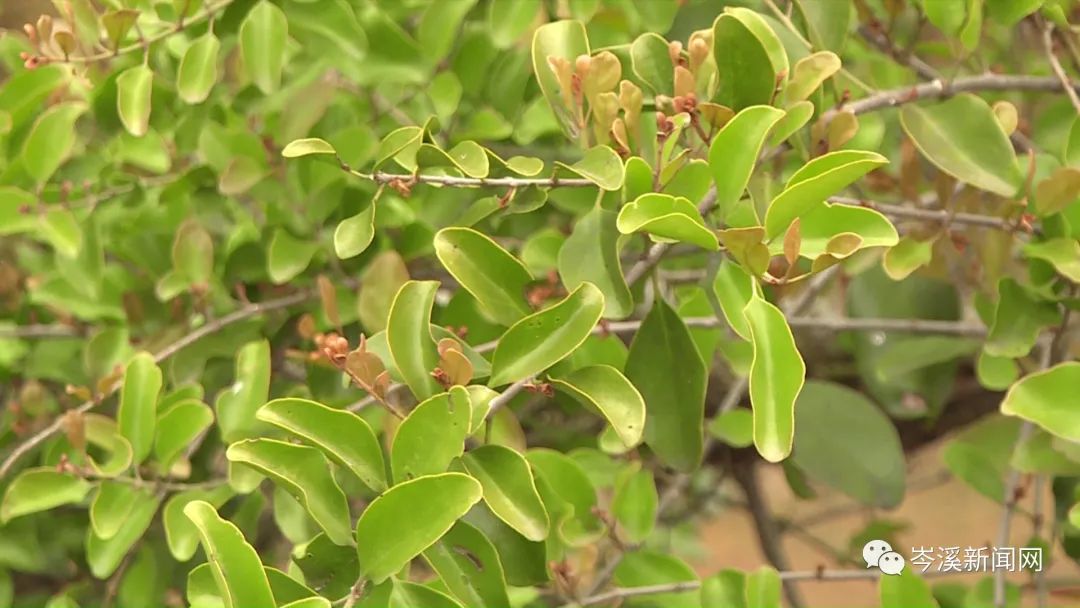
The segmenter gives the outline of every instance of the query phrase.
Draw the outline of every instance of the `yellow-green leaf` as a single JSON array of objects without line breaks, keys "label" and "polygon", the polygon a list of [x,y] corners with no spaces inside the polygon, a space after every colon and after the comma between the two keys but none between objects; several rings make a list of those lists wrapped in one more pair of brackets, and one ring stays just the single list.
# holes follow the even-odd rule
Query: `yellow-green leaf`
[{"label": "yellow-green leaf", "polygon": [[150,453],[153,447],[155,433],[157,400],[162,386],[162,373],[151,354],[142,352],[133,357],[126,368],[120,396],[120,403],[117,413],[117,420],[120,432],[131,444],[135,464],[141,463]]},{"label": "yellow-green leaf", "polygon": [[250,10],[240,28],[240,48],[245,70],[252,82],[265,94],[271,94],[279,88],[283,69],[288,35],[288,22],[284,12],[268,0],[263,0]]},{"label": "yellow-green leaf", "polygon": [[468,451],[461,460],[469,474],[480,483],[484,502],[496,516],[527,539],[534,541],[541,541],[547,538],[549,522],[547,512],[541,499],[527,461],[518,452],[503,446],[490,444]]},{"label": "yellow-green leaf", "polygon": [[176,85],[179,97],[188,104],[199,104],[207,99],[218,77],[218,57],[220,49],[220,42],[211,30],[191,44],[185,52],[178,69]]},{"label": "yellow-green leaf", "polygon": [[203,501],[194,501],[184,506],[184,513],[197,527],[201,542],[207,555],[218,590],[226,608],[242,608],[258,606],[276,606],[275,600],[266,573],[254,548],[247,543],[239,529],[232,523],[221,518],[210,503]]},{"label": "yellow-green leaf", "polygon": [[19,516],[51,509],[59,506],[81,502],[93,486],[82,478],[70,474],[58,472],[54,467],[42,467],[23,470],[9,485],[0,504],[0,523],[5,523]]},{"label": "yellow-green leaf", "polygon": [[463,287],[476,298],[484,309],[495,321],[504,325],[512,325],[532,312],[525,299],[526,286],[533,281],[532,276],[523,263],[487,236],[470,228],[452,228],[441,229],[435,236],[434,245],[436,255],[447,270]]},{"label": "yellow-green leaf", "polygon": [[438,365],[438,353],[430,329],[430,320],[436,292],[440,283],[436,281],[409,281],[399,289],[391,306],[386,334],[389,351],[395,367],[417,399],[426,399],[442,390],[431,374]]},{"label": "yellow-green leaf", "polygon": [[151,111],[151,97],[153,82],[153,72],[147,65],[142,64],[129,68],[122,73],[116,78],[118,111],[122,122],[127,131],[137,137],[142,137],[148,130]]},{"label": "yellow-green leaf", "polygon": [[749,380],[749,389],[754,418],[754,444],[761,455],[770,462],[778,462],[790,455],[794,434],[794,405],[805,379],[805,366],[783,313],[776,307],[758,295],[750,300],[744,311],[751,335],[753,358]]}]

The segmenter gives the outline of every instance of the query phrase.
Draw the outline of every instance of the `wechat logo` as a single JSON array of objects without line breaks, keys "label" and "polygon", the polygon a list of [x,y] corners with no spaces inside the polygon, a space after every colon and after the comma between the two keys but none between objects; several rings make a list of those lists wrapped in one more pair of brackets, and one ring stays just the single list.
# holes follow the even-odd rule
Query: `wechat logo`
[{"label": "wechat logo", "polygon": [[889,575],[898,575],[904,570],[906,563],[904,558],[898,553],[894,551],[888,542],[881,540],[870,540],[863,548],[863,557],[867,565],[867,568],[876,567],[884,574]]}]

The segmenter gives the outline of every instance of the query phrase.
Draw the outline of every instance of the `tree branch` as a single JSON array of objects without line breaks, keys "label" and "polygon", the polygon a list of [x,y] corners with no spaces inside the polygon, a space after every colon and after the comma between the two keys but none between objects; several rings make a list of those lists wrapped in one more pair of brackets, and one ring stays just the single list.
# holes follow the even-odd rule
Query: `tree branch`
[{"label": "tree branch", "polygon": [[887,216],[896,218],[920,220],[945,224],[963,224],[997,229],[1011,232],[1017,229],[1014,223],[1004,218],[978,214],[959,212],[954,213],[946,210],[930,209],[923,209],[842,196],[829,197],[829,202],[852,206],[861,206],[875,210]]},{"label": "tree branch", "polygon": [[494,177],[476,178],[441,175],[397,174],[380,172],[368,173],[348,169],[349,173],[357,177],[380,184],[401,184],[410,185],[418,183],[468,188],[491,187],[508,187],[515,188],[533,186],[553,188],[564,187],[596,187],[596,183],[591,180],[582,178],[567,178],[551,177],[535,178],[513,177]]},{"label": "tree branch", "polygon": [[1052,22],[1048,22],[1044,25],[1042,38],[1044,48],[1047,58],[1054,73],[1064,89],[1077,112],[1080,113],[1080,98],[1074,88],[1070,86],[1070,80],[1062,65],[1055,54],[1053,46],[1053,38],[1054,26]]},{"label": "tree branch", "polygon": [[[756,462],[750,462],[733,467],[732,474],[744,492],[749,510],[757,530],[760,547],[766,558],[777,570],[783,571],[789,568],[787,557],[782,545],[781,535],[776,521],[768,506],[767,500],[758,483],[756,467]],[[801,594],[792,581],[784,581],[784,591],[792,608],[798,608],[803,605]]]},{"label": "tree branch", "polygon": [[[249,304],[233,312],[208,323],[183,336],[154,354],[155,363],[160,363],[190,345],[207,336],[222,330],[226,327],[254,316],[275,310],[287,308],[318,297],[318,292],[303,291],[294,294],[263,302]],[[5,477],[18,460],[49,438],[63,429],[63,417],[59,416],[49,425],[15,447],[0,466],[0,478]],[[86,401],[73,411],[84,413],[92,409],[119,389],[123,382],[117,381],[96,399]]]}]

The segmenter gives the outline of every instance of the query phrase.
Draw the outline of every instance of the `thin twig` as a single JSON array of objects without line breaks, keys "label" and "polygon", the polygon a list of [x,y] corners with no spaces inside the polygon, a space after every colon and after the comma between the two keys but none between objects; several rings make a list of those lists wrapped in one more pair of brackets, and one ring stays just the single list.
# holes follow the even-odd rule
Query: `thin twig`
[{"label": "thin twig", "polygon": [[868,42],[887,55],[899,64],[910,68],[923,79],[932,80],[941,78],[940,72],[914,55],[896,47],[884,32],[876,31],[867,25],[863,25],[858,28],[858,33]]},{"label": "thin twig", "polygon": [[1012,231],[1016,229],[1013,222],[1006,219],[993,216],[936,209],[923,209],[842,196],[829,197],[829,202],[852,206],[861,206],[875,210],[887,216],[898,218],[919,220],[947,224],[963,224]]},{"label": "thin twig", "polygon": [[[1056,77],[1044,77],[1024,75],[985,74],[981,75],[958,78],[950,82],[942,79],[937,79],[930,82],[883,91],[843,106],[842,110],[851,112],[857,115],[903,105],[920,100],[942,98],[963,92],[994,91],[1029,91],[1060,92],[1068,88],[1075,90],[1080,84],[1070,81],[1068,86]],[[823,118],[827,123],[840,109],[833,109],[825,113]]]},{"label": "thin twig", "polygon": [[366,173],[349,169],[349,173],[357,177],[380,184],[410,184],[419,183],[469,188],[490,187],[508,187],[521,188],[532,186],[555,188],[562,187],[596,187],[596,183],[592,180],[581,178],[544,177],[538,178],[510,177],[489,177],[477,178],[440,175],[398,174],[380,172]]},{"label": "thin twig", "polygon": [[[779,526],[769,507],[767,498],[760,486],[757,476],[756,461],[733,467],[732,472],[735,479],[743,489],[749,511],[752,517],[757,533],[760,547],[769,563],[779,571],[789,570],[787,555],[783,547]],[[791,608],[798,608],[804,604],[798,589],[793,581],[784,581],[784,590]]]},{"label": "thin twig", "polygon": [[[233,324],[263,313],[290,307],[312,299],[318,296],[317,292],[303,291],[276,299],[258,303],[249,304],[231,313],[206,324],[181,337],[153,355],[155,362],[160,363],[190,345]],[[37,446],[63,429],[63,416],[59,416],[52,423],[15,447],[0,466],[0,478],[5,477],[17,461]],[[117,381],[97,399],[87,401],[73,410],[79,413],[84,413],[92,409],[119,389],[121,382]]]},{"label": "thin twig", "polygon": [[1080,97],[1071,85],[1070,79],[1056,55],[1053,46],[1053,38],[1054,26],[1052,22],[1047,22],[1043,29],[1043,44],[1046,55],[1052,69],[1056,77],[1067,94],[1078,114],[1080,114]]},{"label": "thin twig", "polygon": [[36,324],[30,325],[7,327],[0,328],[0,339],[29,339],[52,338],[64,338],[79,337],[85,335],[85,331],[79,327],[63,324]]}]

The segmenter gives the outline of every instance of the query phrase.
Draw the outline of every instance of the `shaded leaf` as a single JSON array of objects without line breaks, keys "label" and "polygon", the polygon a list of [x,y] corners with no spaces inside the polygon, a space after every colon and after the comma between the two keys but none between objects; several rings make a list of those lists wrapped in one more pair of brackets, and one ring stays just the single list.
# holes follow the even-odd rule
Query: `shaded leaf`
[{"label": "shaded leaf", "polygon": [[288,31],[288,23],[285,13],[275,5],[267,0],[262,0],[250,10],[240,28],[239,38],[241,54],[244,64],[245,72],[254,84],[265,94],[271,94],[279,88],[283,69]]}]

